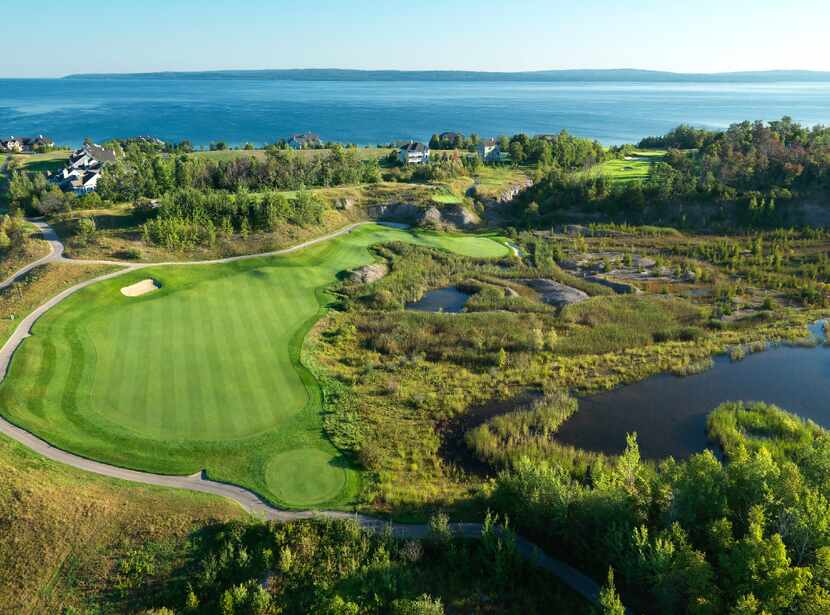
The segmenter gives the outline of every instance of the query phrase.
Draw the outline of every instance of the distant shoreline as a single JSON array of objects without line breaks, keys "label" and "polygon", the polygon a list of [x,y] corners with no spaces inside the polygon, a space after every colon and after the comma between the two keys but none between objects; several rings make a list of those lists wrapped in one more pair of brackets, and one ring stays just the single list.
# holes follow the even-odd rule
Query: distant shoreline
[{"label": "distant shoreline", "polygon": [[179,79],[206,80],[274,80],[303,81],[367,81],[371,82],[414,81],[449,82],[657,82],[681,83],[686,82],[727,83],[814,82],[830,82],[830,71],[783,70],[718,73],[682,73],[629,69],[591,70],[565,70],[518,72],[432,71],[360,70],[329,69],[281,69],[277,70],[246,70],[182,71],[136,73],[95,73],[67,75],[62,80],[123,79],[172,80]]}]

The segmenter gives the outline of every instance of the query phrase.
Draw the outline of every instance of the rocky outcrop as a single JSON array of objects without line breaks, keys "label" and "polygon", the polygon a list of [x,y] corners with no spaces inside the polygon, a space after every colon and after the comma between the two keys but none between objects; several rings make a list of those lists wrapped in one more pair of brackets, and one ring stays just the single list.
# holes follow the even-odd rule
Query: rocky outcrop
[{"label": "rocky outcrop", "polygon": [[610,288],[618,294],[636,294],[642,292],[635,285],[630,284],[609,279],[600,275],[590,275],[585,277],[585,280]]},{"label": "rocky outcrop", "polygon": [[431,206],[422,212],[418,222],[419,226],[424,226],[437,227],[442,225],[443,219],[441,211],[435,206]]},{"label": "rocky outcrop", "polygon": [[444,223],[460,228],[468,228],[476,226],[480,223],[480,219],[478,215],[462,205],[457,204],[450,205],[441,210],[441,216]]},{"label": "rocky outcrop", "polygon": [[354,201],[349,198],[342,198],[335,200],[334,205],[335,209],[345,211],[349,211],[353,209],[354,205]]},{"label": "rocky outcrop", "polygon": [[543,278],[533,279],[522,280],[526,285],[536,291],[542,298],[545,303],[558,307],[563,307],[567,305],[578,303],[589,299],[589,295],[580,290],[552,280]]},{"label": "rocky outcrop", "polygon": [[656,260],[652,258],[643,256],[634,256],[632,259],[632,266],[641,269],[648,269],[654,267],[656,264]]},{"label": "rocky outcrop", "polygon": [[349,280],[355,283],[369,284],[379,280],[385,276],[389,271],[388,265],[384,263],[377,263],[364,266],[349,272]]},{"label": "rocky outcrop", "polygon": [[524,190],[532,186],[533,182],[529,178],[524,182],[513,185],[500,193],[496,200],[497,202],[502,204],[511,202]]},{"label": "rocky outcrop", "polygon": [[424,208],[412,204],[400,203],[376,205],[368,207],[368,213],[371,218],[389,221],[401,222],[417,226],[440,227],[450,226],[458,228],[470,228],[479,224],[480,220],[476,214],[459,204],[448,205],[440,209],[434,205]]},{"label": "rocky outcrop", "polygon": [[389,204],[373,205],[369,206],[367,211],[370,218],[403,222],[413,224],[418,222],[421,209],[415,205],[406,203],[391,203]]}]

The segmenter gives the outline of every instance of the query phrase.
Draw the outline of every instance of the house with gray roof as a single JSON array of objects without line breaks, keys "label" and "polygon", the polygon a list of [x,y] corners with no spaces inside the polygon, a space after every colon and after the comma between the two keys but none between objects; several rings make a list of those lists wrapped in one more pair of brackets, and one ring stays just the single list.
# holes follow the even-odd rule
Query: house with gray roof
[{"label": "house with gray roof", "polygon": [[399,153],[399,159],[401,163],[405,165],[414,164],[424,164],[429,162],[430,152],[429,146],[418,142],[410,142],[400,147]]},{"label": "house with gray roof", "polygon": [[51,176],[50,180],[66,192],[73,192],[80,195],[96,190],[105,165],[114,162],[117,158],[116,150],[110,150],[95,144],[87,144],[82,148],[71,153],[67,166],[59,172]]},{"label": "house with gray roof", "polygon": [[487,139],[480,141],[477,145],[477,151],[480,158],[487,163],[498,162],[500,159],[500,147],[495,139]]}]

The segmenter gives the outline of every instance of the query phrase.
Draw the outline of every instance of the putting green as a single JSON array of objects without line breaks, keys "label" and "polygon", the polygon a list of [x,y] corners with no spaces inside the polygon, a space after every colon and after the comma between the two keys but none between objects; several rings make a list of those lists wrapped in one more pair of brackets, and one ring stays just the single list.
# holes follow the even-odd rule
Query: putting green
[{"label": "putting green", "polygon": [[[288,255],[209,265],[182,265],[146,268],[84,288],[45,314],[15,354],[8,376],[0,387],[0,413],[61,448],[110,463],[159,473],[188,474],[207,468],[210,477],[244,485],[281,504],[294,507],[346,504],[354,495],[359,478],[321,433],[320,394],[312,376],[299,364],[299,351],[306,332],[321,313],[322,289],[333,282],[337,273],[372,261],[368,246],[388,241],[403,240],[474,256],[495,257],[508,253],[507,247],[486,237],[412,232],[367,224],[350,233]],[[148,278],[158,281],[160,289],[138,297],[125,297],[119,289]]]},{"label": "putting green", "polygon": [[342,491],[347,481],[346,470],[338,465],[329,452],[305,448],[288,451],[277,455],[267,463],[265,477],[266,483],[279,499],[291,505],[309,506],[333,499]]}]

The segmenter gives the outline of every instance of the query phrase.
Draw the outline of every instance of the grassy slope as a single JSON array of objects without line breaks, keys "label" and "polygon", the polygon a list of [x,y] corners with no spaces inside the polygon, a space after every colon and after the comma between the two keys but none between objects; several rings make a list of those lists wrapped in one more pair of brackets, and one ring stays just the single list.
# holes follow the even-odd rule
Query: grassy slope
[{"label": "grassy slope", "polygon": [[189,534],[211,520],[222,520],[245,517],[244,511],[231,502],[204,495],[125,483],[82,472],[44,459],[5,437],[0,435],[0,525],[0,611],[11,613],[61,613],[65,607],[83,608],[89,601],[104,598],[117,602],[111,588],[119,582],[119,569],[114,560],[126,557],[134,550],[162,552],[172,558]]},{"label": "grassy slope", "polygon": [[524,184],[529,177],[525,170],[512,167],[487,165],[480,167],[474,178],[468,177],[460,177],[449,180],[444,183],[450,192],[460,197],[464,196],[469,188],[475,187],[478,195],[485,198],[497,198],[507,189],[513,186]]},{"label": "grassy slope", "polygon": [[21,268],[48,254],[48,244],[44,241],[32,238],[35,236],[39,237],[39,231],[32,225],[27,224],[26,229],[29,239],[19,248],[3,256],[0,260],[0,281],[4,280],[9,276]]},{"label": "grassy slope", "polygon": [[[381,536],[369,536],[349,530],[351,526],[310,521],[289,523],[276,531],[260,524],[240,525],[250,520],[243,510],[230,501],[202,494],[133,484],[91,475],[42,458],[0,435],[0,558],[0,612],[26,615],[45,613],[129,613],[166,604],[182,613],[188,582],[198,591],[203,613],[217,612],[215,597],[232,584],[244,580],[260,581],[269,569],[257,555],[263,549],[288,545],[297,556],[289,575],[272,565],[271,590],[278,603],[295,604],[302,599],[292,587],[312,588],[322,604],[328,595],[341,594],[368,604],[373,600],[365,595],[379,566],[396,580],[391,596],[414,596],[424,592],[441,597],[451,612],[500,612],[509,606],[522,612],[588,612],[587,604],[557,580],[529,564],[511,565],[508,587],[493,584],[493,577],[504,581],[505,575],[483,543],[455,543],[446,549],[433,549],[415,562],[404,558],[405,544],[390,544]],[[221,556],[228,544],[238,547],[230,552],[246,551],[254,556],[242,574],[222,576],[207,589],[202,572],[207,561],[216,557],[222,566],[234,572],[242,558]],[[384,549],[392,549],[390,564],[383,564]]]},{"label": "grassy slope", "polygon": [[21,169],[30,172],[40,172],[55,171],[61,169],[65,164],[71,152],[68,150],[57,150],[41,154],[17,154],[12,156],[19,164]]},{"label": "grassy slope", "polygon": [[112,271],[118,267],[107,265],[58,264],[52,263],[32,270],[13,284],[0,292],[0,346],[2,346],[18,325],[20,320],[29,314],[32,310],[63,290],[81,281]]},{"label": "grassy slope", "polygon": [[[306,331],[320,314],[321,289],[330,284],[338,272],[371,261],[366,246],[398,238],[472,255],[497,256],[507,253],[505,246],[486,238],[409,232],[373,226],[289,256],[194,268],[185,266],[139,271],[87,288],[49,312],[37,323],[33,335],[16,354],[10,373],[0,389],[0,405],[5,416],[62,447],[116,464],[159,472],[189,474],[206,467],[213,477],[246,485],[283,505],[296,507],[344,505],[354,497],[358,477],[321,434],[319,391],[310,374],[298,364],[299,350]],[[161,281],[163,289],[141,298],[127,299],[118,292],[121,287],[149,276]]]}]

